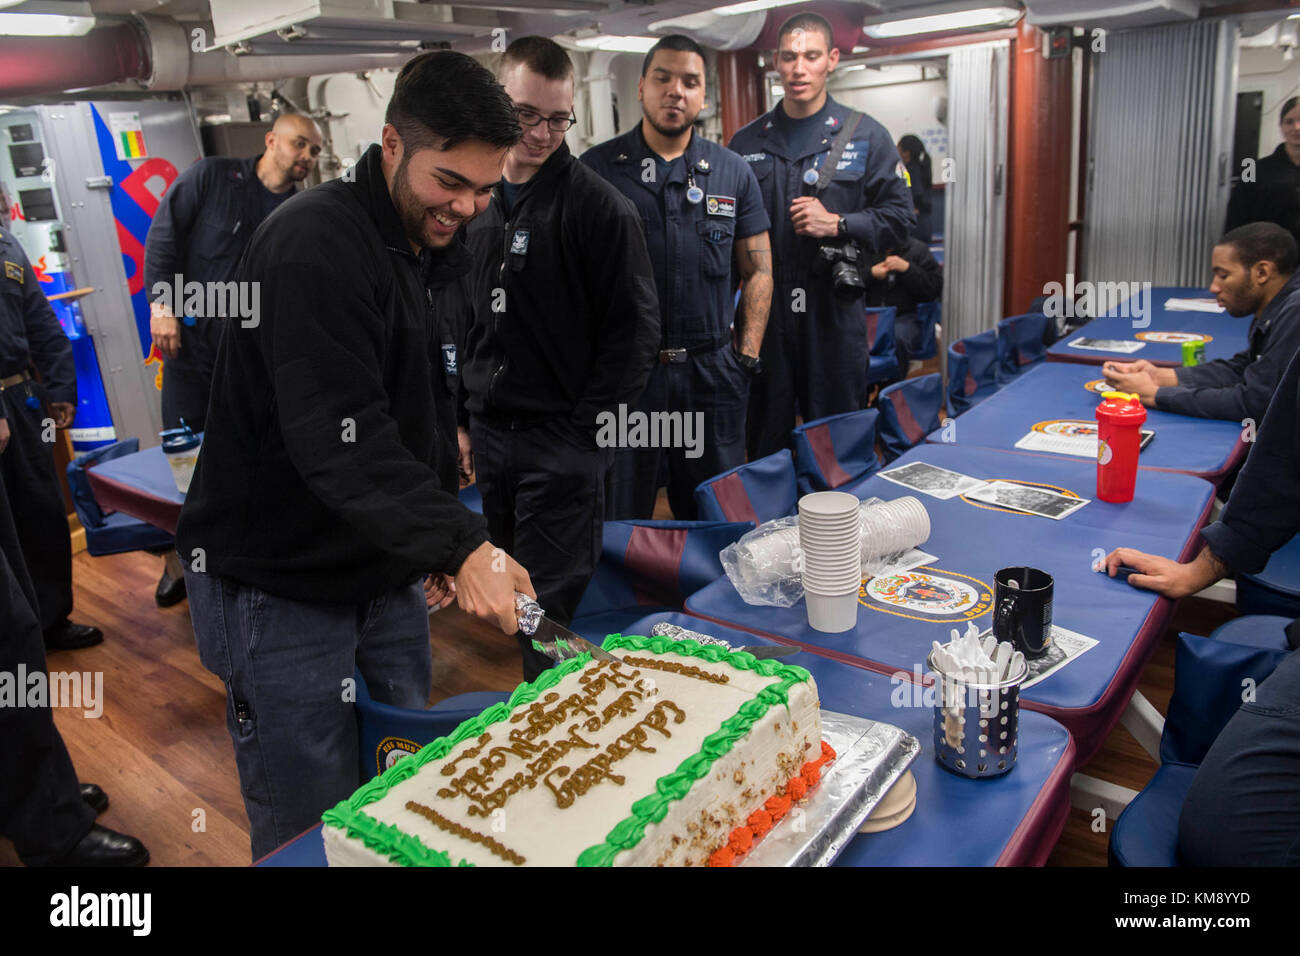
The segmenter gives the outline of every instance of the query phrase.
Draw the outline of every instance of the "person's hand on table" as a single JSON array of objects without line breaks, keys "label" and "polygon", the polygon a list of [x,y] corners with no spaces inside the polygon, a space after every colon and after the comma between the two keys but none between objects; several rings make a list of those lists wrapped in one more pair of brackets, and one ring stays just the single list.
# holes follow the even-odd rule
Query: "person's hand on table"
[{"label": "person's hand on table", "polygon": [[47,405],[56,428],[61,429],[67,428],[72,422],[75,416],[76,409],[74,403],[52,402]]},{"label": "person's hand on table", "polygon": [[175,359],[181,347],[180,338],[180,323],[168,307],[156,302],[151,304],[151,316],[150,327],[153,343],[163,355],[165,359]]},{"label": "person's hand on table", "polygon": [[6,418],[0,418],[0,453],[3,453],[10,439],[10,430]]},{"label": "person's hand on table", "polygon": [[1124,375],[1145,374],[1151,377],[1158,386],[1178,386],[1178,380],[1176,370],[1172,368],[1157,366],[1146,360],[1139,360],[1132,362],[1104,362],[1102,369],[1103,373],[1108,380]]},{"label": "person's hand on table", "polygon": [[449,576],[439,573],[434,573],[426,576],[423,585],[426,597],[426,605],[430,608],[444,609],[456,599],[454,580]]},{"label": "person's hand on table", "polygon": [[797,234],[818,238],[831,238],[838,235],[838,215],[827,211],[818,198],[809,196],[801,196],[793,199],[790,208],[791,221]]},{"label": "person's hand on table", "polygon": [[1152,375],[1146,372],[1122,373],[1104,367],[1104,371],[1108,384],[1116,390],[1137,394],[1142,404],[1148,407],[1153,407],[1157,390],[1160,387]]},{"label": "person's hand on table", "polygon": [[453,577],[453,584],[457,602],[461,609],[495,624],[507,635],[514,635],[518,629],[515,602],[515,591],[536,599],[536,595],[527,571],[505,552],[485,542],[467,557]]},{"label": "person's hand on table", "polygon": [[1151,590],[1170,598],[1177,599],[1197,593],[1226,575],[1228,569],[1206,546],[1193,562],[1182,563],[1129,548],[1114,549],[1104,560],[1104,568],[1109,577],[1115,577],[1121,565],[1126,565],[1138,572],[1129,575],[1127,584],[1140,589]]}]

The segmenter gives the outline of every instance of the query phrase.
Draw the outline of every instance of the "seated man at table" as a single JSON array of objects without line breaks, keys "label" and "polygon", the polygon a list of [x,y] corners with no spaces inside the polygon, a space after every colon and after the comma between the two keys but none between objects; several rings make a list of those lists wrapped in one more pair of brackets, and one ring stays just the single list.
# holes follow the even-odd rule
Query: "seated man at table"
[{"label": "seated man at table", "polygon": [[1144,405],[1164,411],[1205,418],[1260,422],[1284,369],[1300,347],[1300,274],[1296,270],[1298,246],[1289,232],[1276,224],[1256,222],[1229,231],[1213,249],[1212,257],[1213,282],[1209,290],[1231,317],[1252,315],[1247,348],[1228,359],[1219,359],[1193,367],[1161,368],[1146,361],[1105,363],[1102,370],[1111,386],[1138,394]]},{"label": "seated man at table", "polygon": [[[1300,865],[1300,654],[1292,652],[1256,690],[1256,700],[1241,705],[1207,753],[1185,801],[1180,824],[1180,846],[1184,860],[1192,865]],[[1257,442],[1218,521],[1201,531],[1207,544],[1193,562],[1181,563],[1128,548],[1116,548],[1105,560],[1105,570],[1113,578],[1122,564],[1137,569],[1127,583],[1176,599],[1194,594],[1232,571],[1254,573],[1263,569],[1271,554],[1300,532],[1300,358],[1290,362],[1259,430]],[[1286,629],[1291,648],[1300,647],[1300,621]]]},{"label": "seated man at table", "polygon": [[921,329],[917,314],[918,304],[938,299],[943,288],[942,267],[934,258],[926,244],[913,237],[907,237],[900,243],[886,250],[881,260],[872,266],[866,288],[866,306],[871,307],[892,307],[896,308],[895,331],[896,350],[900,369],[905,377],[912,356],[920,349]]}]

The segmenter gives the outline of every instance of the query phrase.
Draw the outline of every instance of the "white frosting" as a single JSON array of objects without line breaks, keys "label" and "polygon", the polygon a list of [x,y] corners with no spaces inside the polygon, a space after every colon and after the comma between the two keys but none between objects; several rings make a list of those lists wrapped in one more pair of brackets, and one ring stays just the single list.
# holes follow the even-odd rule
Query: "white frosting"
[{"label": "white frosting", "polygon": [[[487,727],[488,741],[476,755],[479,739],[466,740],[361,811],[418,839],[427,847],[447,852],[455,865],[463,860],[478,865],[516,865],[482,844],[450,831],[406,806],[409,801],[432,809],[444,819],[497,842],[532,865],[573,865],[581,851],[603,842],[610,831],[631,814],[632,804],[655,791],[655,782],[701,750],[702,742],[763,688],[781,679],[691,657],[623,649],[619,656],[669,662],[728,678],[725,684],[628,662],[618,665],[593,663],[567,676],[538,699],[547,712],[573,698],[561,721],[526,742],[539,751],[492,749],[511,746],[510,732],[529,729],[530,707],[517,708],[510,719]],[[774,704],[683,798],[672,802],[662,822],[649,824],[641,842],[616,856],[615,865],[703,864],[736,827],[820,751],[820,717],[815,685],[810,679],[791,687],[788,707]],[[333,826],[323,827],[329,865],[384,865],[390,862]],[[572,747],[545,766],[538,766],[543,750],[566,740]],[[610,676],[593,700],[578,701],[601,675]],[[639,749],[630,746],[628,734],[645,735]],[[513,794],[499,789],[514,777],[519,781]],[[585,793],[579,769],[588,767]],[[452,775],[440,772],[454,764]],[[618,700],[623,707],[606,710]]]}]

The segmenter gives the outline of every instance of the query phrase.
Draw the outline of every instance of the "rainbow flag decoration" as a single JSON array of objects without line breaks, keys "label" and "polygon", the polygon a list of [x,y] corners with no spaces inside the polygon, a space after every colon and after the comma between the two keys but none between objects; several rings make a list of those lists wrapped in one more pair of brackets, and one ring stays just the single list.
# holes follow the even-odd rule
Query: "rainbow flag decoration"
[{"label": "rainbow flag decoration", "polygon": [[145,159],[148,155],[143,133],[142,123],[138,112],[131,113],[110,113],[108,120],[118,160]]}]

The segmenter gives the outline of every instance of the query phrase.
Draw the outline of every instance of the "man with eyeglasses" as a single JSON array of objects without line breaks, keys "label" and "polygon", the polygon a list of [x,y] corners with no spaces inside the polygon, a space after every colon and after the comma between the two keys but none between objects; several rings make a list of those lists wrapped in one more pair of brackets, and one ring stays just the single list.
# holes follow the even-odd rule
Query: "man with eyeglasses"
[{"label": "man with eyeglasses", "polygon": [[[498,73],[523,128],[523,140],[507,153],[503,177],[487,210],[469,226],[467,237],[476,260],[475,321],[468,339],[463,381],[467,392],[461,432],[462,472],[476,475],[491,539],[527,566],[540,603],[550,617],[566,625],[571,620],[601,552],[606,476],[614,450],[597,442],[600,415],[637,402],[659,349],[659,312],[654,280],[639,215],[628,200],[570,153],[563,136],[573,122],[573,67],[562,47],[545,37],[524,37],[509,44]],[[534,678],[552,663],[519,634],[526,680]]]}]

